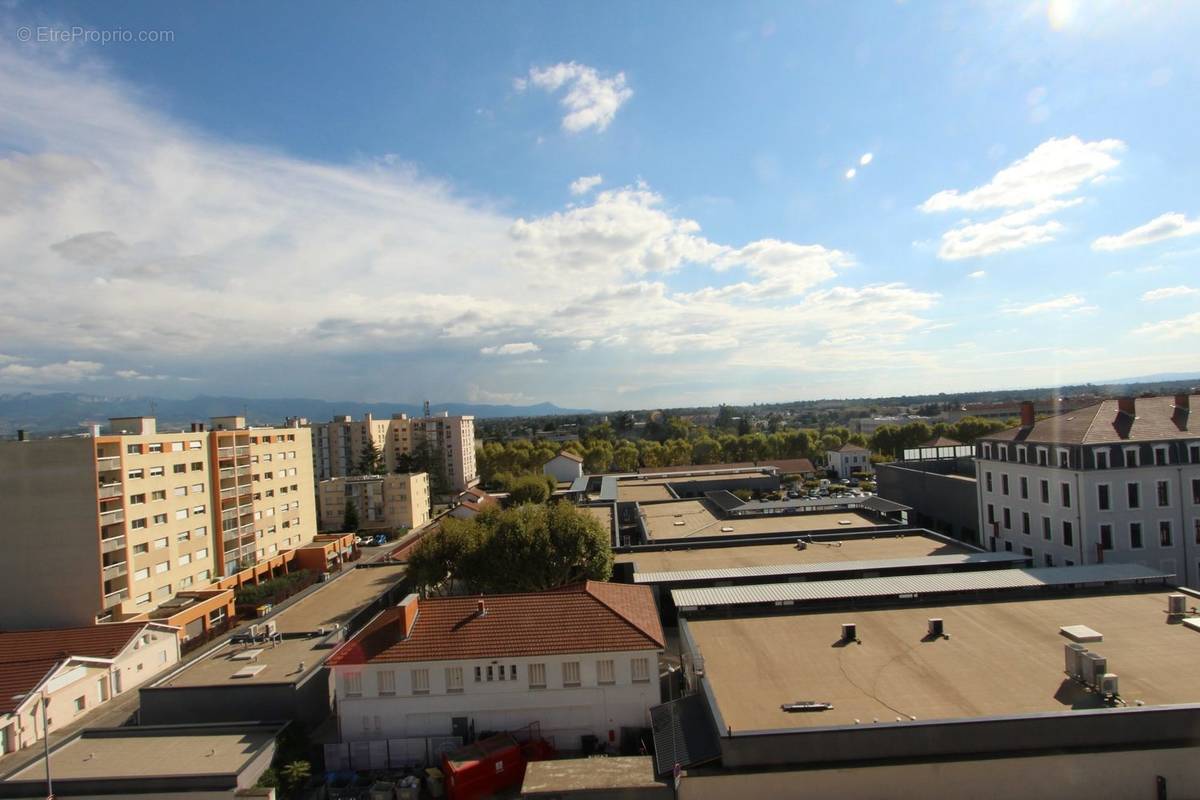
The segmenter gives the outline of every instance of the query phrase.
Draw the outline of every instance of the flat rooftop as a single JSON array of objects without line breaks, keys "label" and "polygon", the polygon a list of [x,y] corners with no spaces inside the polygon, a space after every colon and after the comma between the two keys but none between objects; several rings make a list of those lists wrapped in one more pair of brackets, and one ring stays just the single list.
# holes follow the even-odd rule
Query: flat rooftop
[{"label": "flat rooftop", "polygon": [[344,625],[360,611],[373,602],[403,578],[405,566],[389,564],[352,570],[315,592],[303,598],[274,617],[279,633],[316,631],[320,627],[331,628],[335,625]]},{"label": "flat rooftop", "polygon": [[651,756],[634,757],[598,757],[537,761],[528,763],[521,791],[523,797],[532,794],[555,794],[573,792],[587,792],[649,789],[664,792],[668,798],[671,794],[667,785],[656,780]]},{"label": "flat rooftop", "polygon": [[[220,775],[238,773],[254,755],[271,742],[279,731],[279,726],[215,726],[210,732],[200,728],[173,730],[169,727],[148,728],[134,735],[110,735],[113,731],[90,731],[69,741],[51,753],[51,772],[55,780],[90,779],[125,777],[147,778],[186,775]],[[16,781],[41,780],[45,777],[45,760],[39,759],[8,779]]]},{"label": "flat rooftop", "polygon": [[[1200,662],[1200,632],[1167,621],[1167,591],[949,605],[687,621],[686,628],[703,659],[704,673],[719,713],[718,725],[738,731],[798,729],[895,721],[898,715],[922,721],[1049,713],[1104,707],[1100,700],[1064,675],[1064,646],[1071,641],[1058,633],[1063,625],[1085,625],[1103,634],[1103,641],[1084,644],[1090,650],[1107,658],[1107,671],[1119,674],[1120,694],[1129,706],[1200,702],[1200,682],[1195,681],[1195,665]],[[798,701],[831,702],[831,710],[794,713],[784,712],[779,706]],[[926,639],[928,618],[942,618],[947,639]],[[855,622],[860,644],[841,642],[841,624]]]},{"label": "flat rooftop", "polygon": [[611,532],[613,527],[613,509],[612,505],[604,505],[602,506],[588,506],[584,507],[584,511],[598,520],[603,527],[606,533]]},{"label": "flat rooftop", "polygon": [[881,523],[857,511],[843,510],[794,515],[779,515],[751,518],[719,519],[702,500],[682,500],[674,502],[641,506],[649,540],[731,536],[747,536],[795,532],[802,533],[825,530],[851,530],[878,527]]},{"label": "flat rooftop", "polygon": [[190,663],[186,668],[158,683],[151,684],[157,688],[172,688],[201,686],[293,683],[318,668],[333,650],[337,643],[324,644],[327,637],[309,637],[283,638],[280,643],[225,644],[210,655]]},{"label": "flat rooftop", "polygon": [[966,554],[974,550],[918,533],[908,532],[897,535],[882,533],[877,537],[867,537],[820,541],[811,543],[802,551],[793,543],[738,545],[685,549],[619,553],[614,555],[615,563],[632,563],[636,573],[664,572],[824,563]]},{"label": "flat rooftop", "polygon": [[675,499],[663,482],[648,483],[634,482],[618,484],[618,501],[623,502],[644,502],[670,500]]}]

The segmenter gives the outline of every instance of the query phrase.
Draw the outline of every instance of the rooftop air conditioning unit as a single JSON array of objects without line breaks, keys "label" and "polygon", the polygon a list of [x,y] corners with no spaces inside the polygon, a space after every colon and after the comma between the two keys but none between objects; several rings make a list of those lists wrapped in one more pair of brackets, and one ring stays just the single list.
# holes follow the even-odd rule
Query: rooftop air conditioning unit
[{"label": "rooftop air conditioning unit", "polygon": [[273,620],[263,623],[265,627],[265,634],[268,636],[272,636],[276,634],[277,630],[277,622]]},{"label": "rooftop air conditioning unit", "polygon": [[944,622],[942,618],[930,618],[928,621],[928,636],[932,638],[941,638],[944,634]]},{"label": "rooftop air conditioning unit", "polygon": [[1065,660],[1064,672],[1072,678],[1077,680],[1082,679],[1082,659],[1087,650],[1085,646],[1076,642],[1071,642],[1066,644],[1064,648]]},{"label": "rooftop air conditioning unit", "polygon": [[796,549],[801,550],[805,550],[807,547],[807,542],[802,539],[796,539]]},{"label": "rooftop air conditioning unit", "polygon": [[1112,696],[1114,697],[1119,695],[1119,686],[1118,675],[1114,673],[1106,673],[1101,677],[1100,684],[1100,693],[1106,696]]},{"label": "rooftop air conditioning unit", "polygon": [[857,634],[857,628],[855,623],[844,623],[842,626],[842,642],[854,642],[858,641]]},{"label": "rooftop air conditioning unit", "polygon": [[251,637],[256,638],[262,635],[262,625],[257,623],[249,625],[248,632]]},{"label": "rooftop air conditioning unit", "polygon": [[1168,594],[1168,613],[1171,615],[1184,615],[1186,612],[1186,596],[1178,593]]},{"label": "rooftop air conditioning unit", "polygon": [[1094,687],[1098,686],[1101,680],[1107,671],[1107,659],[1094,652],[1088,652],[1082,656],[1082,680],[1086,685]]}]

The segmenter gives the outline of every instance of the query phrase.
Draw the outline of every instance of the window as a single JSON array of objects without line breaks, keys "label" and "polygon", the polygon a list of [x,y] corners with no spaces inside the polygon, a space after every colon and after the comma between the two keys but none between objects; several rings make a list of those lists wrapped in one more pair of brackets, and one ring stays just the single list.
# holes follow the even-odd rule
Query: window
[{"label": "window", "polygon": [[152,453],[159,453],[163,452],[163,443],[152,443],[148,445],[147,452]]},{"label": "window", "polygon": [[1049,503],[1049,488],[1048,481],[1044,480],[1040,480],[1040,495],[1042,503]]},{"label": "window", "polygon": [[1071,508],[1071,499],[1070,484],[1066,483],[1061,483],[1060,488],[1061,500],[1063,508]]},{"label": "window", "polygon": [[647,683],[650,681],[649,668],[649,658],[633,658],[631,664],[632,681],[635,683]]},{"label": "window", "polygon": [[1134,522],[1129,524],[1130,546],[1133,549],[1140,549],[1143,547],[1142,530],[1142,523]]},{"label": "window", "polygon": [[1125,459],[1125,467],[1135,467],[1139,466],[1138,449],[1135,447],[1125,449],[1124,453]]},{"label": "window", "polygon": [[187,464],[174,464],[172,470],[174,474],[181,474],[186,473],[187,469]]},{"label": "window", "polygon": [[1108,453],[1107,450],[1099,449],[1095,451],[1095,457],[1096,469],[1109,469]]},{"label": "window", "polygon": [[137,444],[129,444],[126,448],[126,453],[132,455],[137,455],[142,453],[141,445]]},{"label": "window", "polygon": [[995,517],[995,510],[993,504],[987,504],[987,520],[989,524],[994,524],[996,520]]},{"label": "window", "polygon": [[137,570],[134,574],[134,581],[145,579],[149,577],[149,567]]},{"label": "window", "polygon": [[1002,494],[1007,495],[1009,494],[1009,475],[1005,473],[1001,475],[1001,490]]},{"label": "window", "polygon": [[486,667],[486,678],[488,682],[492,682],[494,679],[494,667],[490,665]]},{"label": "window", "polygon": [[1048,451],[1044,448],[1037,448],[1037,463],[1041,466],[1048,466]]},{"label": "window", "polygon": [[197,528],[193,531],[193,535],[197,538],[202,538],[207,535],[207,526],[202,526]]},{"label": "window", "polygon": [[450,667],[445,669],[446,687],[448,693],[460,693],[464,691],[463,672],[462,667]]},{"label": "window", "polygon": [[201,548],[194,553],[194,560],[200,560],[208,557],[208,548]]},{"label": "window", "polygon": [[1191,483],[1192,493],[1192,504],[1200,504],[1200,479],[1192,479]]},{"label": "window", "polygon": [[1029,535],[1031,531],[1030,524],[1030,514],[1027,512],[1022,512],[1022,534]]},{"label": "window", "polygon": [[164,573],[168,571],[170,567],[169,561],[163,561],[165,562],[160,562],[155,565],[155,574],[160,574]]},{"label": "window", "polygon": [[1003,515],[1003,523],[1006,530],[1011,530],[1011,514],[1009,508],[1006,507],[1002,509]]},{"label": "window", "polygon": [[149,603],[151,600],[151,596],[148,592],[140,595],[136,597],[135,601],[136,605],[141,605]]},{"label": "window", "polygon": [[394,670],[382,670],[377,673],[377,692],[379,696],[394,696],[396,693],[396,676]]},{"label": "window", "polygon": [[166,499],[166,494],[165,490],[156,490],[151,493],[151,499],[154,501],[161,501]]},{"label": "window", "polygon": [[1127,484],[1127,493],[1128,509],[1136,509],[1140,507],[1140,484],[1135,482]]},{"label": "window", "polygon": [[1200,464],[1200,445],[1193,444],[1189,446],[1188,450],[1189,454],[1190,463],[1195,464]]},{"label": "window", "polygon": [[343,688],[345,696],[350,697],[362,697],[362,686],[361,673],[353,672],[347,672],[343,677]]},{"label": "window", "polygon": [[505,681],[506,679],[505,666],[501,665],[497,667],[498,675],[498,681]]},{"label": "window", "polygon": [[1018,462],[1023,464],[1027,462],[1027,452],[1025,446],[1018,446],[1017,449]]},{"label": "window", "polygon": [[206,513],[206,506],[200,505],[192,508],[191,514],[196,515],[202,515]]},{"label": "window", "polygon": [[1110,510],[1111,505],[1110,498],[1110,486],[1107,484],[1101,484],[1097,486],[1097,498],[1099,510],[1105,511]]},{"label": "window", "polygon": [[170,442],[170,452],[182,452],[184,449],[184,443],[181,441]]},{"label": "window", "polygon": [[144,543],[140,543],[133,546],[133,552],[135,555],[139,554],[143,554],[147,553],[149,548],[148,544]]},{"label": "window", "polygon": [[528,679],[530,688],[546,688],[546,668],[544,663],[528,664]]},{"label": "window", "polygon": [[1043,538],[1046,540],[1051,540],[1052,536],[1051,529],[1051,521],[1049,517],[1042,517],[1042,528]]},{"label": "window", "polygon": [[1196,544],[1200,544],[1200,518],[1196,518],[1194,521],[1194,539]]},{"label": "window", "polygon": [[1044,555],[1044,563],[1046,567],[1053,567],[1054,565],[1053,556],[1048,553]]},{"label": "window", "polygon": [[1022,475],[1019,479],[1019,490],[1021,499],[1028,499],[1028,478]]},{"label": "window", "polygon": [[482,669],[479,665],[474,668],[474,679],[476,683],[481,682]]},{"label": "window", "polygon": [[161,513],[153,515],[153,521],[155,525],[167,524],[168,519],[168,515],[165,513]]},{"label": "window", "polygon": [[75,698],[73,702],[75,713],[82,713],[86,708],[86,696],[80,696]]},{"label": "window", "polygon": [[1100,543],[1103,550],[1109,550],[1113,549],[1113,541],[1112,526],[1109,524],[1102,524],[1099,529],[1100,535]]},{"label": "window", "polygon": [[1165,547],[1169,547],[1173,546],[1173,540],[1171,526],[1171,522],[1168,520],[1163,520],[1159,522],[1160,546]]},{"label": "window", "polygon": [[563,683],[564,687],[577,687],[581,685],[580,676],[580,663],[576,661],[574,662],[566,662],[562,663]]},{"label": "window", "polygon": [[1167,452],[1167,448],[1162,446],[1156,446],[1154,449],[1154,463],[1157,465],[1165,465],[1168,463]]},{"label": "window", "polygon": [[1169,492],[1169,481],[1161,480],[1156,483],[1156,491],[1157,503],[1159,507],[1167,507],[1170,505]]},{"label": "window", "polygon": [[151,467],[149,470],[149,477],[163,477],[165,473],[165,467],[159,466],[157,467]]},{"label": "window", "polygon": [[985,483],[986,491],[991,492],[993,491],[993,483],[992,474],[990,471],[985,473]]},{"label": "window", "polygon": [[179,558],[178,562],[179,566],[185,566],[191,563],[192,554],[182,554]]},{"label": "window", "polygon": [[199,483],[191,485],[191,493],[200,493],[204,491],[204,483]]},{"label": "window", "polygon": [[1063,521],[1062,525],[1063,539],[1063,544],[1067,546],[1073,546],[1073,527],[1071,521]]},{"label": "window", "polygon": [[146,496],[143,492],[143,494],[135,494],[130,496],[129,500],[130,504],[142,504],[146,502]]},{"label": "window", "polygon": [[192,440],[188,442],[188,449],[193,450],[198,450],[202,449],[202,442],[198,440]]},{"label": "window", "polygon": [[509,666],[510,676],[510,680],[515,681],[517,678],[517,666],[514,664]]},{"label": "window", "polygon": [[426,668],[412,670],[411,679],[412,677],[412,690],[413,694],[429,694],[430,690],[429,675],[429,670]]},{"label": "window", "polygon": [[189,515],[188,509],[184,508],[185,509],[177,509],[175,512],[175,519],[180,520],[187,519]]},{"label": "window", "polygon": [[185,496],[188,494],[188,490],[187,486],[176,486],[173,491],[174,496]]},{"label": "window", "polygon": [[1069,466],[1069,451],[1060,448],[1057,452],[1057,463],[1059,467],[1066,468]]},{"label": "window", "polygon": [[203,471],[204,467],[204,462],[192,462],[190,465],[190,471]]},{"label": "window", "polygon": [[144,471],[142,468],[138,468],[129,471],[126,476],[130,479],[140,479],[144,477]]},{"label": "window", "polygon": [[597,679],[599,684],[604,685],[610,685],[615,683],[615,667],[613,659],[602,659],[597,661]]}]

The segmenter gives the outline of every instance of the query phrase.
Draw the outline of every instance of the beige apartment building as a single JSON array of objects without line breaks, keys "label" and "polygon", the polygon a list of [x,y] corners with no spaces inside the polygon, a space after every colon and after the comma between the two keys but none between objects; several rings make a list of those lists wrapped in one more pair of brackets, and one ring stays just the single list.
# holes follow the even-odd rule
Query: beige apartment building
[{"label": "beige apartment building", "polygon": [[358,476],[328,479],[319,483],[320,530],[335,531],[341,529],[347,503],[352,503],[356,506],[359,530],[416,528],[429,522],[431,511],[429,479],[426,473],[393,473],[382,475]]},{"label": "beige apartment building", "polygon": [[309,543],[317,532],[310,437],[300,428],[247,428],[242,417],[214,418],[211,432],[194,423],[189,431],[159,432],[154,417],[111,419],[109,432],[51,439],[0,443],[0,527],[9,559],[8,579],[0,585],[0,628],[60,627],[125,620],[152,612],[179,593],[200,589],[278,552]]},{"label": "beige apartment building", "polygon": [[369,413],[356,422],[349,416],[334,417],[329,423],[311,423],[314,474],[317,481],[354,475],[358,470],[363,452],[369,442],[373,442],[381,454],[386,471],[393,472],[405,464],[406,456],[419,456],[427,446],[433,452],[445,473],[449,491],[459,492],[478,483],[475,459],[474,416],[451,416],[444,415],[410,419],[406,414],[395,414],[387,420],[376,420]]}]

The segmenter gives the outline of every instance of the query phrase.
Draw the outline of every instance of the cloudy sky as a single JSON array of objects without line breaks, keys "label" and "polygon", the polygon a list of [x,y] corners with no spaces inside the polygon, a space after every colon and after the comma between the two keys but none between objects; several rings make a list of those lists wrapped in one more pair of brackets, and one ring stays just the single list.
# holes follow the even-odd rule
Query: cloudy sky
[{"label": "cloudy sky", "polygon": [[7,3],[0,12],[0,390],[172,395],[204,393],[407,401],[550,402],[599,409],[1033,386],[1200,369],[1200,162],[1197,158],[1200,4],[1090,2],[777,4],[362,3],[329,8],[311,4]]}]

